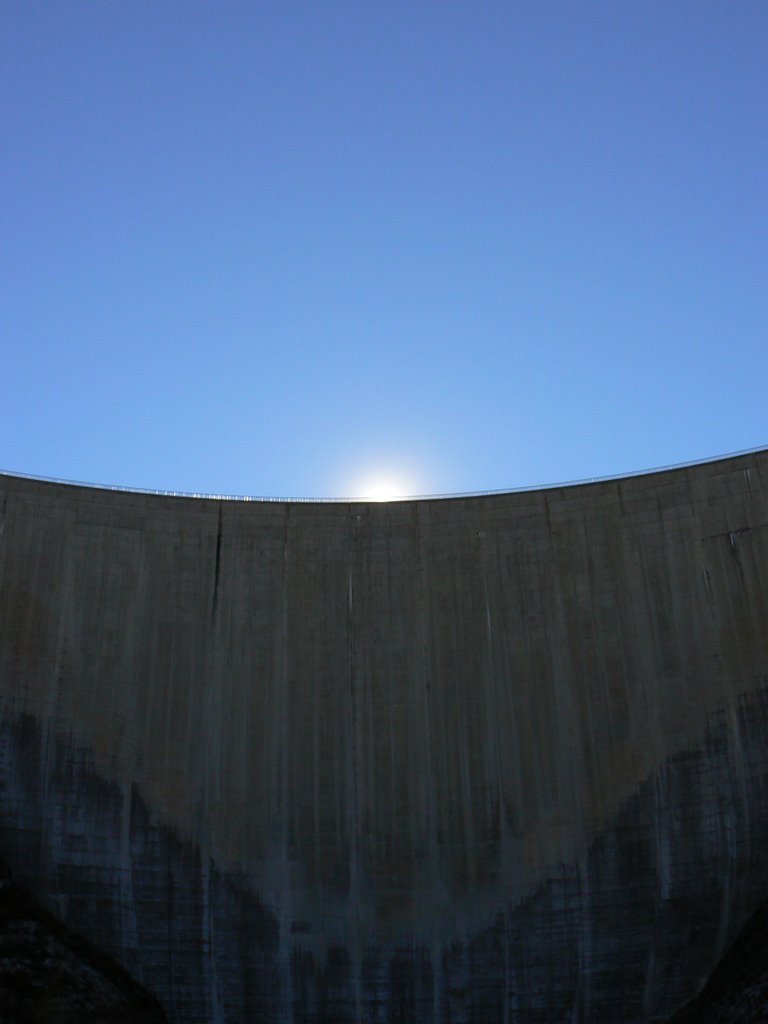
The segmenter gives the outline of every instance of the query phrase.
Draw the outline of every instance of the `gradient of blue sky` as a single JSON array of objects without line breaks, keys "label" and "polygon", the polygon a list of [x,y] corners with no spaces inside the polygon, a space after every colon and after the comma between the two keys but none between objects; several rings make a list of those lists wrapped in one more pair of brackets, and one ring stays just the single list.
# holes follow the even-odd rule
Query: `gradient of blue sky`
[{"label": "gradient of blue sky", "polygon": [[200,2],[196,0],[5,0],[0,11],[0,221],[3,225],[0,260],[0,468],[107,483],[189,490],[276,495],[333,495],[357,490],[365,477],[387,465],[421,492],[502,488],[639,469],[768,443],[768,3],[700,0],[440,2]]}]

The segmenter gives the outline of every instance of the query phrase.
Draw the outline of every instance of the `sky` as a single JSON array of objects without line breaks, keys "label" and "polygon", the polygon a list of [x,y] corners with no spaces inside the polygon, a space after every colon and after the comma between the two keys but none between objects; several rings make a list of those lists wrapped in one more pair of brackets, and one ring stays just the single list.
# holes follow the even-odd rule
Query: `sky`
[{"label": "sky", "polygon": [[768,4],[761,0],[520,0],[311,0],[216,0],[2,0],[0,21],[0,469],[59,478],[180,491],[295,497],[369,494],[378,488],[416,495],[511,488],[648,469],[768,444]]}]

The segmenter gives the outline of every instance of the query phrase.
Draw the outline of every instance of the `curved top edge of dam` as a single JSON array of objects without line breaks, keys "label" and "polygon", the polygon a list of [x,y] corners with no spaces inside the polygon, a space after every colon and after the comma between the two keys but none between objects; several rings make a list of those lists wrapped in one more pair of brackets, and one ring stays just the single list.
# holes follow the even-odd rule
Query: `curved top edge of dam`
[{"label": "curved top edge of dam", "polygon": [[612,474],[539,484],[473,491],[400,495],[384,499],[360,496],[318,497],[292,497],[180,491],[89,482],[0,469],[0,477],[31,481],[73,488],[107,492],[220,502],[224,501],[250,503],[338,505],[394,505],[409,502],[443,501],[490,496],[498,496],[581,487],[648,476],[658,475],[768,452],[768,443],[744,449],[682,462]]}]

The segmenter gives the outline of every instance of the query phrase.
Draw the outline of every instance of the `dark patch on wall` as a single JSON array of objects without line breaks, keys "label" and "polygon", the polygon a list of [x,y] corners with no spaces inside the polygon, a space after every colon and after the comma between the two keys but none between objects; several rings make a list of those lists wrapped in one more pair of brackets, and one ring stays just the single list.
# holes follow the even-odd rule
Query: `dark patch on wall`
[{"label": "dark patch on wall", "polygon": [[162,1002],[170,1018],[180,1024],[200,1024],[214,1020],[213,993],[220,1006],[222,1021],[281,1020],[276,921],[236,878],[225,878],[209,865],[202,865],[199,849],[153,821],[151,814],[134,787],[127,796],[97,773],[88,752],[72,743],[71,737],[45,736],[30,715],[0,725],[0,844],[18,882],[36,894],[49,909],[121,963]]},{"label": "dark patch on wall", "polygon": [[41,896],[49,908],[118,960],[160,999],[175,1024],[288,1020],[310,1024],[356,1024],[358,999],[363,1020],[372,1024],[498,1024],[558,1024],[662,1021],[697,990],[749,912],[768,891],[768,690],[763,686],[742,698],[736,710],[740,752],[736,762],[725,708],[712,713],[700,748],[675,755],[639,788],[592,844],[583,865],[565,865],[522,904],[502,907],[490,927],[447,944],[436,959],[419,944],[368,943],[356,979],[350,950],[331,945],[320,964],[302,941],[302,922],[294,922],[289,965],[281,964],[279,924],[242,879],[203,862],[198,848],[157,824],[135,788],[126,797],[96,772],[89,754],[66,737],[45,737],[28,715],[0,727],[0,841],[18,880]]}]

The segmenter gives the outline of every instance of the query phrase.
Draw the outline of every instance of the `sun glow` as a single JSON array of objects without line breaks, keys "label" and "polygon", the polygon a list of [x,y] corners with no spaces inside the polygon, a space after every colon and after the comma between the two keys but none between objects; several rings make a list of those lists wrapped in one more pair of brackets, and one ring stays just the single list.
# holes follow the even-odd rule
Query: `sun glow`
[{"label": "sun glow", "polygon": [[407,496],[412,492],[405,482],[391,477],[380,476],[369,479],[359,488],[359,497],[374,501],[388,501]]},{"label": "sun glow", "polygon": [[423,466],[416,459],[407,453],[396,453],[391,457],[384,455],[378,458],[362,456],[356,466],[350,465],[344,473],[337,492],[352,500],[374,502],[387,502],[401,500],[429,493]]}]

